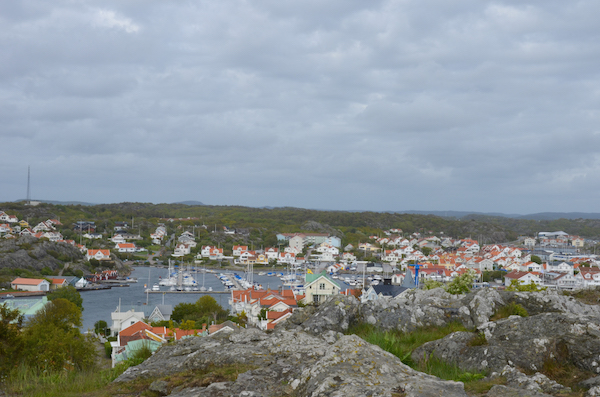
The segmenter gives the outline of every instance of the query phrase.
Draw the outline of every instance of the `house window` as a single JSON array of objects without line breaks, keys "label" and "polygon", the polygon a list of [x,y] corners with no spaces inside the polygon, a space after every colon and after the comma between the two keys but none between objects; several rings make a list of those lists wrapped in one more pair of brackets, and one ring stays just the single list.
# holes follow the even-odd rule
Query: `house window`
[{"label": "house window", "polygon": [[319,286],[319,290],[325,290],[326,286],[325,288],[325,283],[320,283]]},{"label": "house window", "polygon": [[315,303],[319,303],[319,295],[313,295],[313,302]]}]

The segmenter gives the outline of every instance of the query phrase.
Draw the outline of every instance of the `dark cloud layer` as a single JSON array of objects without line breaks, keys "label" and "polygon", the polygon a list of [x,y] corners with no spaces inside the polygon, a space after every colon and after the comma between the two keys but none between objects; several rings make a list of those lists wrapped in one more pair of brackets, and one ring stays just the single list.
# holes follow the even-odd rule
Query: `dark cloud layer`
[{"label": "dark cloud layer", "polygon": [[25,197],[27,166],[31,165],[33,198],[95,202],[199,200],[209,204],[377,210],[427,209],[518,212],[557,211],[597,211],[600,167],[600,36],[596,18],[600,5],[593,1],[444,1],[438,0],[213,2],[155,1],[25,1],[0,3],[0,141],[2,145],[0,202]]}]

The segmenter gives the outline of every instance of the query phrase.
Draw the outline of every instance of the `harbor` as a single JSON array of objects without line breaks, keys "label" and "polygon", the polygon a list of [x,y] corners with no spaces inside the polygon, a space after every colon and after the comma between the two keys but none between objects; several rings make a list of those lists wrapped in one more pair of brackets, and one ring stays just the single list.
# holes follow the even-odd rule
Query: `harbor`
[{"label": "harbor", "polygon": [[[203,277],[201,268],[192,273],[197,281],[198,290],[183,291],[172,291],[169,286],[159,286],[160,291],[152,291],[153,286],[162,280],[168,278],[170,274],[167,268],[149,267],[135,267],[130,277],[138,281],[130,283],[128,288],[115,288],[95,290],[81,294],[83,301],[83,330],[92,329],[96,321],[101,320],[111,323],[111,314],[121,302],[121,310],[129,310],[143,306],[154,306],[164,304],[175,306],[180,303],[195,303],[201,296],[210,295],[225,309],[229,309],[229,296],[232,290],[225,286],[219,278],[219,274],[227,275],[234,279],[233,272],[224,270],[220,273],[207,269]],[[278,289],[284,285],[278,277],[264,276],[253,274],[254,281],[262,285],[264,289]],[[199,290],[204,285],[205,291]]]}]

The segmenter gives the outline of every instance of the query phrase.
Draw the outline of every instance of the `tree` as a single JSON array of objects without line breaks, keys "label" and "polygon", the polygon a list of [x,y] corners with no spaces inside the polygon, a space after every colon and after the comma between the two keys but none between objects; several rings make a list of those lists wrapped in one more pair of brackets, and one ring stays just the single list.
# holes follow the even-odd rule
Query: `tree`
[{"label": "tree", "polygon": [[454,278],[446,287],[446,291],[451,294],[456,295],[460,294],[467,293],[471,290],[473,283],[477,275],[473,270],[469,269],[468,271]]},{"label": "tree", "polygon": [[10,309],[5,303],[0,306],[0,381],[18,361],[18,359],[22,345],[22,341],[20,336],[24,318],[18,309]]},{"label": "tree", "polygon": [[101,320],[94,322],[94,329],[95,333],[99,335],[101,334],[105,336],[106,336],[106,331],[108,327],[106,321],[102,320]]},{"label": "tree", "polygon": [[196,322],[191,320],[185,320],[187,321],[183,321],[180,325],[179,328],[183,330],[192,330],[196,328]]},{"label": "tree", "polygon": [[540,257],[536,255],[531,255],[531,261],[538,264],[542,264],[542,261]]},{"label": "tree", "polygon": [[542,291],[546,290],[546,287],[540,287],[532,281],[528,284],[522,284],[517,280],[511,280],[511,284],[507,287],[506,288],[507,291],[512,291],[533,292]]},{"label": "tree", "polygon": [[444,284],[442,282],[430,279],[427,279],[423,285],[423,288],[426,290],[434,289],[440,287],[442,287]]},{"label": "tree", "polygon": [[208,295],[204,295],[203,297],[199,298],[196,303],[200,316],[204,317],[208,315],[212,316],[216,324],[217,318],[222,318],[227,316],[227,311],[222,308],[213,297]]},{"label": "tree", "polygon": [[78,328],[81,324],[81,310],[73,303],[65,299],[59,298],[50,302],[32,317],[22,333],[24,346],[22,357],[28,366],[37,370],[51,371],[80,370],[89,368],[94,365],[96,353],[94,342],[94,338],[91,334],[87,336],[82,335]]},{"label": "tree", "polygon": [[84,310],[82,305],[83,299],[80,294],[75,287],[70,285],[60,288],[59,288],[52,292],[47,295],[48,300],[52,301],[56,299],[66,299],[74,304],[82,311]]},{"label": "tree", "polygon": [[248,321],[248,319],[247,315],[245,311],[243,311],[238,315],[237,319],[237,323],[244,328]]},{"label": "tree", "polygon": [[198,313],[198,309],[196,304],[192,303],[180,303],[175,306],[171,315],[171,319],[179,323],[186,319],[193,319],[197,318]]}]

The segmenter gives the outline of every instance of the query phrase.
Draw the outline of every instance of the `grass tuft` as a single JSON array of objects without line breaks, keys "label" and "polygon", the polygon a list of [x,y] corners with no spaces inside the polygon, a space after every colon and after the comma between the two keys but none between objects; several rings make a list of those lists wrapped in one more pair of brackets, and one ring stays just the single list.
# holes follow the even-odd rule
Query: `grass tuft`
[{"label": "grass tuft", "polygon": [[490,318],[491,321],[495,321],[500,319],[507,318],[512,315],[517,315],[523,317],[527,317],[528,313],[526,309],[521,305],[517,303],[512,302],[508,304],[497,309],[496,311]]},{"label": "grass tuft", "polygon": [[414,362],[411,357],[411,353],[417,348],[427,342],[440,339],[452,333],[462,331],[467,331],[463,325],[455,322],[442,327],[432,327],[422,328],[412,332],[406,333],[398,331],[383,331],[370,324],[359,324],[354,326],[349,329],[348,334],[356,334],[368,342],[376,345],[400,358],[402,362],[419,371],[423,372],[448,380],[461,381],[467,384],[474,382],[478,382],[486,376],[482,373],[473,373],[461,370],[457,365],[448,363],[433,357],[427,359],[420,362]]}]

